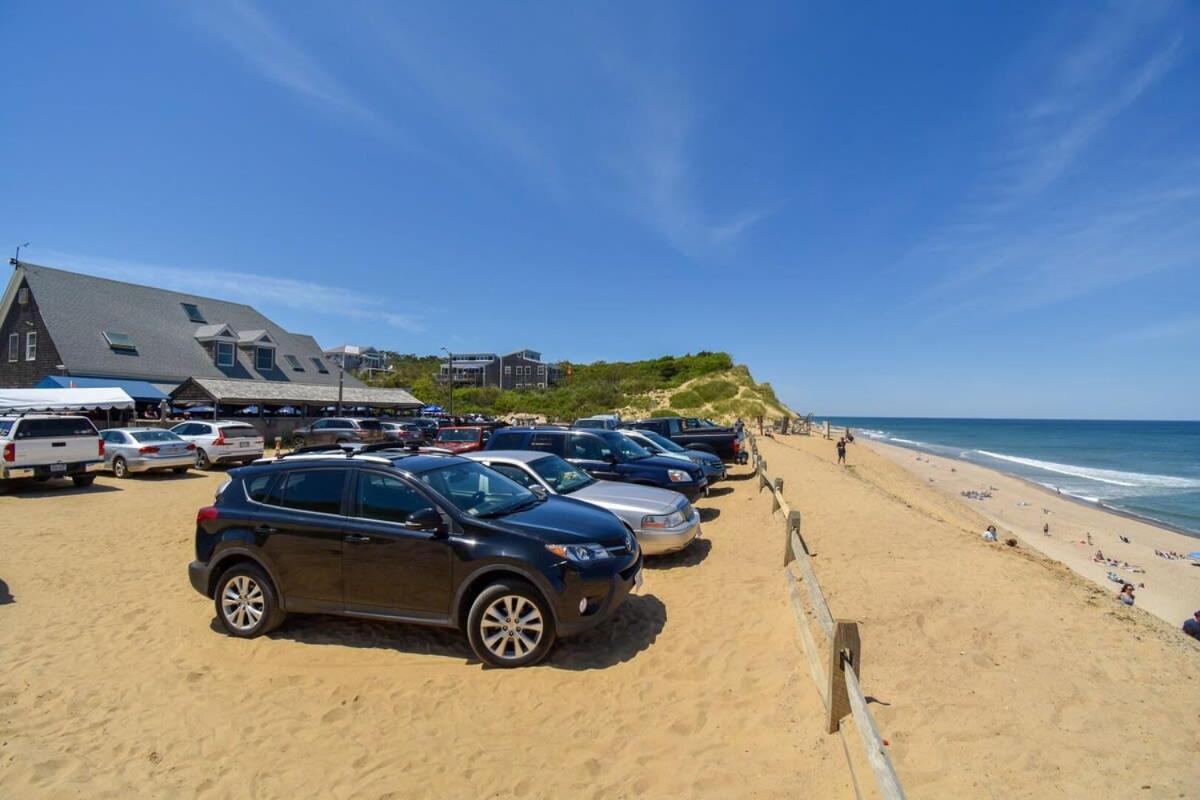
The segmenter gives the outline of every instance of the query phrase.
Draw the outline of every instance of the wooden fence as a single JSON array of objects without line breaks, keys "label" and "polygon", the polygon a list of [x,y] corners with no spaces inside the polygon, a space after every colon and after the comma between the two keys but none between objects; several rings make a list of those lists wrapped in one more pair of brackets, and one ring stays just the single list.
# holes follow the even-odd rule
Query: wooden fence
[{"label": "wooden fence", "polygon": [[[905,796],[861,687],[862,658],[858,624],[854,621],[835,618],[831,612],[814,570],[811,557],[801,533],[801,514],[789,507],[783,495],[783,479],[769,476],[766,461],[758,451],[756,437],[747,430],[750,462],[755,468],[759,483],[759,491],[770,489],[773,512],[780,512],[784,521],[783,567],[790,601],[798,623],[800,636],[810,672],[826,711],[826,729],[830,734],[839,732],[842,720],[848,714],[853,716],[880,795],[888,800],[902,800]],[[820,634],[828,642],[827,659],[824,668],[802,595],[807,593],[808,603]],[[794,562],[799,572],[799,580],[788,566]]]}]

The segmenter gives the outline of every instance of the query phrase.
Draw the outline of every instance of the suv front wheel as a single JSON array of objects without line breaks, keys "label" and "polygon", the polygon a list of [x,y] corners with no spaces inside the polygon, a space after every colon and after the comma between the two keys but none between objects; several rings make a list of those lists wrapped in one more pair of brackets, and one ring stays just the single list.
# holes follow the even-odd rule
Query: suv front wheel
[{"label": "suv front wheel", "polygon": [[243,638],[253,638],[269,632],[281,624],[286,615],[279,606],[275,590],[270,580],[260,567],[249,564],[240,564],[231,568],[221,575],[214,594],[217,617],[222,627],[232,636]]},{"label": "suv front wheel", "polygon": [[489,585],[477,596],[470,609],[467,622],[469,642],[476,656],[486,663],[494,666],[507,668],[531,665],[541,661],[553,646],[556,636],[554,621],[551,611],[539,592],[530,585],[520,580],[505,579]]}]

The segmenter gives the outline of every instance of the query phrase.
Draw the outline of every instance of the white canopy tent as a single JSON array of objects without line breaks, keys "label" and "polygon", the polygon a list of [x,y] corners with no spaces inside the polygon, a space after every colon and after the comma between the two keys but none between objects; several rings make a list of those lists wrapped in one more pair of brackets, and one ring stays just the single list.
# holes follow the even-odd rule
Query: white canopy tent
[{"label": "white canopy tent", "polygon": [[78,412],[96,410],[131,409],[135,406],[134,400],[121,388],[47,388],[45,389],[0,389],[0,412],[69,411]]}]

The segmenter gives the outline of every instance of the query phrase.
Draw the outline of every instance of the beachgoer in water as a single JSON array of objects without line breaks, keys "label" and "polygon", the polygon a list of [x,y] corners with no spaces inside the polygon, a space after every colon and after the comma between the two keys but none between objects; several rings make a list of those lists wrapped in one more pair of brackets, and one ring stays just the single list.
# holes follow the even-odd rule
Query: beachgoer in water
[{"label": "beachgoer in water", "polygon": [[1126,583],[1123,586],[1118,598],[1122,603],[1128,606],[1133,606],[1135,602],[1134,587],[1132,584]]},{"label": "beachgoer in water", "polygon": [[837,460],[839,464],[845,464],[846,448],[846,443],[844,439],[839,439],[836,446],[837,452]]},{"label": "beachgoer in water", "polygon": [[1200,610],[1197,610],[1191,619],[1186,620],[1183,624],[1182,629],[1184,633],[1200,641]]}]

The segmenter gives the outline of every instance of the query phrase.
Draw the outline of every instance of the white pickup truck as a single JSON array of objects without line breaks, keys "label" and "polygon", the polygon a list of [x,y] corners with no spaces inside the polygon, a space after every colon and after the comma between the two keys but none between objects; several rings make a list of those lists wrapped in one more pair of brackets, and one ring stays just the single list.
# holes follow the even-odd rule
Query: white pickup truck
[{"label": "white pickup truck", "polygon": [[104,466],[104,443],[92,422],[85,417],[36,414],[25,414],[17,416],[0,416],[0,488],[6,485],[12,480],[25,479],[46,480],[50,478],[70,477],[77,487],[89,486]]}]

